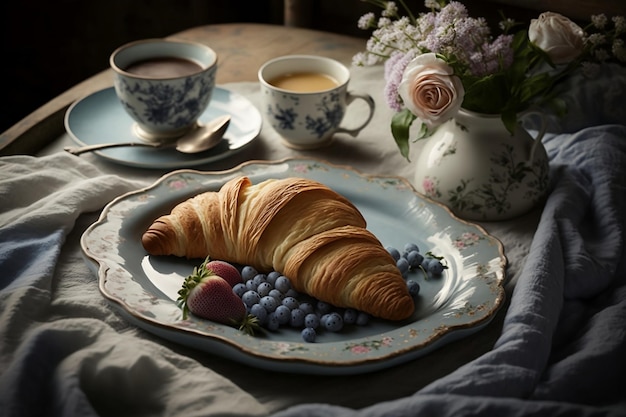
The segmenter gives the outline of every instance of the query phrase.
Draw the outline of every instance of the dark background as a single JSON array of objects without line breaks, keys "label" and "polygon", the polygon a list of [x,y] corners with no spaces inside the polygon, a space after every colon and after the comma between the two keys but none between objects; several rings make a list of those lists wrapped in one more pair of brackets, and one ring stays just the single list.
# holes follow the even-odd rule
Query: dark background
[{"label": "dark background", "polygon": [[[35,0],[8,0],[0,4],[0,19],[2,46],[1,50],[3,74],[2,95],[3,104],[0,113],[0,132],[4,131],[48,101],[78,83],[108,68],[108,57],[115,48],[127,42],[144,38],[167,36],[191,27],[216,23],[249,22],[283,24],[285,15],[283,0],[82,0],[39,1]],[[358,19],[364,12],[381,10],[358,0],[298,0],[299,4],[310,8],[304,23],[308,27],[367,38],[368,34],[355,26]],[[530,4],[525,0],[462,0],[473,16],[485,16],[491,22],[497,22],[500,8],[508,15],[527,22],[538,12],[520,8],[515,4]],[[603,8],[624,10],[623,0],[599,0],[598,13]],[[587,0],[567,0],[566,7],[570,12],[560,11],[574,18],[577,3],[586,8]],[[422,0],[405,0],[416,14],[424,9]],[[562,0],[541,1],[541,7],[554,10]]]},{"label": "dark background", "polygon": [[234,22],[263,22],[270,23],[282,21],[282,16],[275,16],[277,9],[269,6],[274,0],[247,1],[245,7],[241,7],[241,3],[227,0],[90,0],[22,1],[9,0],[0,5],[0,24],[2,32],[2,64],[5,76],[2,91],[3,109],[0,113],[0,132],[5,130],[51,99],[83,80],[108,68],[108,57],[115,48],[127,42],[143,38],[167,36],[191,27],[213,23]]}]

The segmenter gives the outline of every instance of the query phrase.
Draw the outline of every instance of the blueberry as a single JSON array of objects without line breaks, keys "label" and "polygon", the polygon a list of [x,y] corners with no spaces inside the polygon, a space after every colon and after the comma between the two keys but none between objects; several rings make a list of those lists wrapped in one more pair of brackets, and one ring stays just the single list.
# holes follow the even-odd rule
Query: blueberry
[{"label": "blueberry", "polygon": [[288,297],[298,298],[299,294],[295,289],[291,288],[289,290],[285,292],[285,296]]},{"label": "blueberry", "polygon": [[305,312],[299,309],[293,309],[291,311],[290,326],[296,328],[301,328],[304,326],[305,318]]},{"label": "blueberry", "polygon": [[420,291],[420,287],[419,283],[413,280],[407,280],[407,285],[409,293],[412,297],[414,297],[418,295]]},{"label": "blueberry", "polygon": [[354,309],[349,308],[344,311],[343,318],[345,324],[355,324],[358,316],[358,312]]},{"label": "blueberry", "polygon": [[413,269],[418,268],[421,264],[424,258],[422,254],[417,251],[409,251],[407,255],[407,260],[411,269],[412,267]]},{"label": "blueberry", "polygon": [[359,312],[356,322],[357,325],[362,326],[368,324],[370,318],[368,314],[363,312]]},{"label": "blueberry", "polygon": [[404,246],[404,251],[407,253],[409,253],[413,251],[419,252],[419,248],[417,244],[413,243],[406,243]]},{"label": "blueberry", "polygon": [[274,312],[277,308],[279,304],[277,300],[274,298],[270,296],[265,296],[260,299],[260,304],[270,313]]},{"label": "blueberry", "polygon": [[280,305],[275,308],[274,314],[277,318],[280,325],[282,325],[286,324],[290,321],[291,317],[291,310],[287,307],[283,305]]},{"label": "blueberry", "polygon": [[282,302],[282,301],[285,297],[283,293],[278,290],[274,288],[274,289],[271,290],[268,295],[271,297],[275,298],[277,301],[278,302]]},{"label": "blueberry", "polygon": [[390,246],[385,249],[388,251],[388,252],[396,261],[400,259],[401,258],[401,254],[400,253],[396,248]]},{"label": "blueberry", "polygon": [[257,286],[264,282],[266,282],[267,278],[267,275],[260,273],[254,276],[253,281]]},{"label": "blueberry", "polygon": [[316,308],[320,315],[323,315],[328,313],[332,310],[332,306],[330,304],[323,301],[318,301],[316,305]]},{"label": "blueberry", "polygon": [[250,307],[259,302],[261,298],[257,292],[256,291],[248,290],[242,296],[242,300],[246,306]]},{"label": "blueberry", "polygon": [[279,320],[278,319],[276,315],[272,311],[268,316],[266,327],[268,330],[273,331],[277,331],[280,326]]},{"label": "blueberry", "polygon": [[248,290],[255,291],[257,290],[258,286],[253,280],[249,280],[245,282],[246,287]]},{"label": "blueberry", "polygon": [[306,314],[314,313],[314,308],[312,304],[308,302],[302,302],[301,304],[300,302],[299,309],[300,309]]},{"label": "blueberry", "polygon": [[282,300],[282,304],[286,306],[291,310],[298,309],[299,305],[299,304],[296,298],[288,296]]},{"label": "blueberry", "polygon": [[258,273],[256,269],[254,267],[250,266],[244,266],[241,272],[242,278],[245,282],[246,281],[253,279]]},{"label": "blueberry", "polygon": [[409,262],[406,258],[401,258],[396,261],[396,265],[400,271],[403,276],[405,276],[409,271],[410,265],[409,267]]},{"label": "blueberry", "polygon": [[276,289],[280,291],[284,294],[285,293],[290,289],[291,289],[291,284],[288,278],[284,276],[281,276],[276,279],[275,285],[274,285]]},{"label": "blueberry", "polygon": [[237,283],[233,288],[233,290],[237,296],[241,298],[243,295],[247,290],[247,289],[244,283]]},{"label": "blueberry", "polygon": [[273,286],[268,282],[263,282],[258,285],[256,292],[257,291],[261,297],[267,296],[273,288]]},{"label": "blueberry", "polygon": [[326,329],[332,332],[338,332],[342,330],[344,324],[343,319],[340,314],[336,312],[332,312],[326,316],[326,319],[321,321]]},{"label": "blueberry", "polygon": [[319,327],[320,323],[320,319],[318,315],[311,313],[307,314],[306,314],[304,321],[305,328],[306,327],[307,327],[315,329]]},{"label": "blueberry", "polygon": [[315,341],[316,337],[316,332],[313,328],[309,327],[307,327],[302,330],[301,335],[304,341],[308,343],[312,343]]},{"label": "blueberry", "polygon": [[260,325],[265,325],[266,321],[267,323],[268,314],[267,310],[260,304],[257,303],[252,306],[249,311],[251,315],[255,316],[258,320]]},{"label": "blueberry", "polygon": [[437,259],[432,258],[429,262],[427,270],[432,274],[435,275],[441,275],[443,272],[444,268],[442,263]]},{"label": "blueberry", "polygon": [[276,279],[282,275],[280,272],[276,271],[271,271],[271,272],[267,274],[267,282],[268,282],[273,286],[275,285]]}]

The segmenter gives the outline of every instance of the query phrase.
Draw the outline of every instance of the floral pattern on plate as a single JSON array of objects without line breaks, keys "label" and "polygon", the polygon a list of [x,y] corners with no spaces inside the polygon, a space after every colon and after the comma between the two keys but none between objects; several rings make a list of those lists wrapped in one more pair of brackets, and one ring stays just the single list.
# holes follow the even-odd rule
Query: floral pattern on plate
[{"label": "floral pattern on plate", "polygon": [[[106,206],[98,220],[86,230],[81,239],[83,251],[98,274],[100,290],[134,324],[161,337],[254,366],[272,370],[316,374],[354,374],[383,369],[418,357],[451,341],[478,331],[490,322],[504,301],[503,283],[506,260],[501,243],[478,226],[455,218],[445,207],[421,196],[403,178],[369,176],[350,168],[311,159],[288,159],[274,162],[253,161],[228,171],[210,172],[179,170],[165,175],[150,187],[120,196]],[[169,212],[174,205],[200,192],[218,189],[228,180],[241,175],[249,176],[253,182],[292,176],[310,178],[326,184],[352,201],[366,217],[368,227],[385,246],[401,247],[408,242],[415,242],[423,249],[444,257],[448,267],[442,277],[420,280],[421,290],[413,317],[401,323],[374,319],[368,324],[343,333],[326,332],[318,337],[316,343],[305,343],[296,329],[283,329],[258,336],[248,336],[231,327],[192,317],[184,320],[175,300],[182,281],[199,262],[171,257],[153,257],[146,254],[141,245],[141,235],[156,217]]]}]

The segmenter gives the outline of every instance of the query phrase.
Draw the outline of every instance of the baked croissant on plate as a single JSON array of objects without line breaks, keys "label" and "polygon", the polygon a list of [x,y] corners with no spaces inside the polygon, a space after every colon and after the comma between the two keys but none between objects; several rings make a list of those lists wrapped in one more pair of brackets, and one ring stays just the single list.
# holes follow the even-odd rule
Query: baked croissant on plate
[{"label": "baked croissant on plate", "polygon": [[303,178],[272,179],[253,185],[248,177],[240,177],[229,181],[217,192],[205,192],[178,204],[169,214],[156,219],[142,237],[142,244],[150,255],[172,255],[190,258],[212,258],[255,267],[259,271],[276,270],[288,277],[294,289],[338,307],[354,308],[384,319],[401,320],[410,317],[414,310],[414,303],[406,284],[392,257],[373,234],[366,229],[366,222],[361,213],[350,201],[321,183]]}]

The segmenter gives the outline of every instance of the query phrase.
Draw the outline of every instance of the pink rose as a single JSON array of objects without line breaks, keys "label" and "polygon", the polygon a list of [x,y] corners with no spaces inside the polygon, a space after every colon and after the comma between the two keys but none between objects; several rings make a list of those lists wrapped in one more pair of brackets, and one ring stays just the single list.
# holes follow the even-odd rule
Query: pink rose
[{"label": "pink rose", "polygon": [[455,116],[462,104],[465,92],[461,80],[453,74],[453,68],[433,53],[427,53],[418,56],[409,63],[404,71],[402,79],[398,87],[398,92],[405,106],[424,123],[430,128],[434,128]]},{"label": "pink rose", "polygon": [[584,32],[582,28],[566,17],[557,13],[549,12],[545,12],[540,15],[538,19],[532,19],[530,24],[528,33],[530,41],[547,53],[551,60],[556,64],[567,64],[576,58],[582,53],[584,44]]}]

